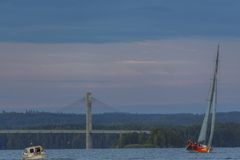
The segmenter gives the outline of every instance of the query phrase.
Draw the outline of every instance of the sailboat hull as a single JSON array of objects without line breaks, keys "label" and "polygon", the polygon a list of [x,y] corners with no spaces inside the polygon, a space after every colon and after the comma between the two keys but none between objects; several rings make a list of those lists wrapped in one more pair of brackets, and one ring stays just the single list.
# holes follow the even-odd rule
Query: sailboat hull
[{"label": "sailboat hull", "polygon": [[189,144],[186,149],[189,151],[193,152],[202,153],[209,153],[211,149],[212,148],[205,145],[197,144]]}]

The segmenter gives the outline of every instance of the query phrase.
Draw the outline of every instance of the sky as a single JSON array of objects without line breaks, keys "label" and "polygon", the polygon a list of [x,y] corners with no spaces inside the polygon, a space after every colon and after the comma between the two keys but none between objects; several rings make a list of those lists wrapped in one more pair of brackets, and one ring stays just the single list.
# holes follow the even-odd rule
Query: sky
[{"label": "sky", "polygon": [[218,111],[240,111],[240,75],[239,71],[240,65],[240,22],[238,18],[240,14],[240,0],[203,0],[199,1],[187,0],[101,0],[84,1],[77,0],[0,0],[0,110],[9,110],[22,111],[28,109],[36,109],[61,111],[63,107],[83,97],[86,92],[92,92],[95,97],[120,112],[147,113],[177,113],[181,112],[201,113],[205,111],[206,107],[216,54],[217,46],[220,43],[220,72],[218,86]]}]

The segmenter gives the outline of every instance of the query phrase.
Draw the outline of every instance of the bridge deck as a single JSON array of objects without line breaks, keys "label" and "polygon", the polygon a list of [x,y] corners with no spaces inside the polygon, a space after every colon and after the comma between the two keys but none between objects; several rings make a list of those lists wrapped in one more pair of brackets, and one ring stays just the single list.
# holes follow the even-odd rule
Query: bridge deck
[{"label": "bridge deck", "polygon": [[[28,134],[30,134],[45,133],[45,134],[50,133],[74,133],[83,134],[87,132],[84,130],[0,130],[0,134],[18,134],[16,133],[25,134],[23,133]],[[119,134],[136,133],[141,133],[150,134],[150,131],[144,130],[92,130],[91,133],[96,134]]]}]

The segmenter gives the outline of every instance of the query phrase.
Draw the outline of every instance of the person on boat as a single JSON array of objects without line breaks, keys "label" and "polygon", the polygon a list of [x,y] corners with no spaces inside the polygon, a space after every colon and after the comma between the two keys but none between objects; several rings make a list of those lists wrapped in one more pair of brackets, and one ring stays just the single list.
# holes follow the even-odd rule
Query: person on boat
[{"label": "person on boat", "polygon": [[187,144],[192,144],[193,143],[191,139],[190,138],[187,142]]},{"label": "person on boat", "polygon": [[40,148],[36,148],[36,153],[39,154],[41,153],[41,149]]},{"label": "person on boat", "polygon": [[190,139],[187,141],[187,149],[192,149],[192,148],[194,145],[193,141]]},{"label": "person on boat", "polygon": [[190,138],[187,142],[187,146],[191,146],[193,143],[193,142]]},{"label": "person on boat", "polygon": [[196,142],[193,142],[190,138],[187,142],[187,148],[185,149],[190,150],[195,150],[202,147],[202,145]]}]

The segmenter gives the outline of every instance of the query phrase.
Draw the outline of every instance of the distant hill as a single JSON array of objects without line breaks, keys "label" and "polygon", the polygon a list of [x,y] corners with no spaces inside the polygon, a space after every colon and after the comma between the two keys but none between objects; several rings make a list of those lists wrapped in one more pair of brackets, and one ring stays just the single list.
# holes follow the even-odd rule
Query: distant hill
[{"label": "distant hill", "polygon": [[[95,114],[93,117],[93,124],[95,128],[107,127],[112,128],[117,126],[118,128],[122,126],[126,127],[127,126],[131,126],[131,128],[148,128],[148,129],[165,126],[182,126],[197,125],[201,124],[203,118],[203,114],[141,114],[119,113],[107,113],[103,114]],[[74,126],[77,126],[77,128],[85,128],[85,115],[81,114],[68,114],[58,113],[36,112],[17,113],[15,112],[2,112],[0,115],[0,129],[6,128],[10,129],[15,128],[23,128],[30,127],[39,128],[49,126],[66,126],[66,124]],[[240,112],[229,112],[225,113],[217,113],[217,123],[227,123],[231,122],[236,123],[240,123]]]}]

